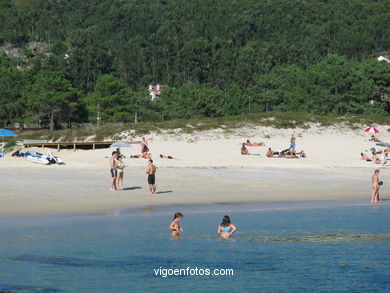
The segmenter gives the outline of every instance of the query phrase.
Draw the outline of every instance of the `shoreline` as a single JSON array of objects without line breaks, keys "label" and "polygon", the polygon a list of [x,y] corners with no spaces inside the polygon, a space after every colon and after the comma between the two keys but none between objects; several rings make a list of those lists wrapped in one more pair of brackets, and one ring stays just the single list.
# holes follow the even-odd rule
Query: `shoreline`
[{"label": "shoreline", "polygon": [[113,217],[141,217],[149,215],[158,216],[166,215],[170,217],[174,211],[180,211],[187,215],[218,214],[222,215],[226,213],[233,214],[281,212],[303,210],[335,209],[349,207],[360,207],[364,206],[374,208],[379,208],[383,206],[390,206],[390,199],[385,199],[379,204],[372,204],[364,199],[353,199],[351,200],[328,200],[292,201],[282,201],[266,202],[262,201],[250,202],[236,202],[216,203],[192,204],[164,205],[164,204],[153,206],[137,206],[91,212],[71,213],[43,214],[19,215],[8,215],[0,217],[4,221],[17,219],[21,220],[28,219],[36,220],[55,219],[74,219],[79,218],[88,219],[104,217],[110,218]]}]

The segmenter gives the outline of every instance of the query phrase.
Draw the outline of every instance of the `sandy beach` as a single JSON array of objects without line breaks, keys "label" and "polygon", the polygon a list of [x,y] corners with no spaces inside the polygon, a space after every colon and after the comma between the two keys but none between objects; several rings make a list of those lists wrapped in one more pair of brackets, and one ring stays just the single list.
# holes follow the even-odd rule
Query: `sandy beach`
[{"label": "sandy beach", "polygon": [[[108,157],[113,149],[87,150],[62,150],[53,152],[62,158],[67,165],[56,165],[44,166],[31,163],[22,158],[13,158],[9,155],[0,160],[0,216],[105,211],[120,208],[180,204],[207,203],[229,203],[275,201],[341,200],[370,198],[370,183],[372,172],[378,165],[360,160],[360,153],[375,146],[375,143],[368,141],[369,135],[360,129],[354,131],[343,128],[313,126],[309,129],[275,129],[263,127],[246,127],[229,134],[222,129],[193,134],[170,133],[146,135],[157,169],[157,196],[147,195],[145,170],[147,159],[130,159],[130,155],[138,154],[140,150],[138,145],[122,149],[125,158],[126,167],[124,180],[125,191],[109,192],[109,170]],[[269,146],[274,150],[282,150],[288,148],[290,138],[293,133],[297,138],[297,151],[304,150],[309,157],[300,159],[268,158],[264,155]],[[240,151],[240,144],[247,139],[265,142],[266,147],[249,147],[249,151],[261,156],[241,156]],[[385,182],[380,197],[386,198],[387,183],[387,166],[381,167],[381,179]],[[390,134],[387,130],[387,126],[378,126],[383,134],[377,136],[384,141],[390,141]],[[159,153],[180,158],[180,160],[159,159]],[[195,139],[198,143],[186,143],[188,138]],[[47,150],[29,148],[21,151],[32,150],[47,152]],[[129,142],[140,137],[128,137]]]}]

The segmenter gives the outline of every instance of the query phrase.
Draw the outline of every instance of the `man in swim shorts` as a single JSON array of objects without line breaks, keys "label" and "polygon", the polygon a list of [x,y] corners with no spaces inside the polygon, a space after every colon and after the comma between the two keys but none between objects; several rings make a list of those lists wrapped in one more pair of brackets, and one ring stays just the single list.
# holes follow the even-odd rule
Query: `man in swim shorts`
[{"label": "man in swim shorts", "polygon": [[293,136],[295,135],[293,135],[290,140],[290,149],[291,149],[295,150],[296,142],[296,138]]},{"label": "man in swim shorts", "polygon": [[380,184],[381,186],[379,179],[379,174],[380,170],[379,169],[375,169],[374,174],[372,177],[372,192],[371,203],[375,203],[379,202],[379,194]]},{"label": "man in swim shorts", "polygon": [[116,164],[117,152],[115,151],[113,151],[109,161],[110,167],[111,180],[110,181],[110,191],[114,191],[117,189],[116,184],[117,175]]},{"label": "man in swim shorts", "polygon": [[155,177],[156,169],[157,169],[155,165],[153,164],[153,160],[151,159],[149,159],[146,174],[148,174],[148,178],[147,179],[149,186],[149,194],[155,194],[156,190]]}]

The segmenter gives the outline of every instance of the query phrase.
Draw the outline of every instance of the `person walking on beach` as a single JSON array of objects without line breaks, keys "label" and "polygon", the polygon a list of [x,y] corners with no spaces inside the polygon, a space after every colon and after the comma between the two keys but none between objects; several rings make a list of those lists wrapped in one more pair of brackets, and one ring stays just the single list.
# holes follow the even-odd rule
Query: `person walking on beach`
[{"label": "person walking on beach", "polygon": [[229,216],[227,215],[226,214],[223,218],[222,222],[219,226],[217,232],[219,234],[224,238],[228,238],[237,230],[236,226],[232,224]]},{"label": "person walking on beach", "polygon": [[113,151],[109,161],[110,167],[111,180],[110,181],[110,191],[114,191],[117,189],[116,182],[117,178],[116,161],[117,155],[116,151]]},{"label": "person walking on beach", "polygon": [[379,180],[379,174],[380,170],[376,168],[372,177],[372,188],[371,203],[376,203],[380,201],[379,198],[379,193],[380,185],[384,184],[380,181]]},{"label": "person walking on beach", "polygon": [[123,161],[123,155],[119,155],[117,160],[116,167],[117,173],[116,182],[116,186],[118,190],[123,190],[123,181],[125,165]]},{"label": "person walking on beach", "polygon": [[146,174],[148,174],[148,178],[147,179],[149,186],[149,194],[155,194],[156,190],[155,177],[156,169],[157,169],[155,165],[153,164],[153,160],[151,159],[149,159]]},{"label": "person walking on beach", "polygon": [[174,215],[173,220],[170,225],[170,227],[169,227],[172,231],[171,235],[175,237],[178,237],[183,230],[180,226],[179,223],[182,219],[183,218],[183,214],[179,212],[176,212]]}]

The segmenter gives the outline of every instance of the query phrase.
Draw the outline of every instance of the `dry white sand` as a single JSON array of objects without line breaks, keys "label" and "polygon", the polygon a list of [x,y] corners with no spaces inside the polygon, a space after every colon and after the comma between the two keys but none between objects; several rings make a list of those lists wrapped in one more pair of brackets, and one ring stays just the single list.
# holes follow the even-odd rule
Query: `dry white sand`
[{"label": "dry white sand", "polygon": [[[146,136],[150,144],[150,149],[158,169],[157,180],[159,194],[155,196],[147,195],[145,170],[147,159],[130,159],[130,154],[137,154],[141,151],[138,145],[121,150],[126,156],[125,185],[127,190],[116,192],[108,192],[109,178],[109,170],[108,157],[113,149],[89,150],[62,150],[53,152],[67,163],[61,166],[56,165],[44,166],[29,162],[22,158],[7,157],[0,159],[0,215],[13,215],[72,212],[88,212],[137,206],[218,202],[282,201],[307,200],[334,200],[370,198],[370,179],[373,171],[378,165],[360,160],[360,153],[373,147],[380,148],[368,141],[369,135],[360,129],[355,131],[338,128],[322,128],[314,126],[309,129],[291,129],[283,130],[261,127],[249,127],[241,129],[239,133],[225,133],[222,129],[188,135],[172,133]],[[296,146],[297,151],[304,150],[309,157],[302,159],[282,159],[264,157],[268,146],[275,150],[287,149],[292,133],[297,137]],[[261,156],[241,156],[240,151],[240,144],[247,139],[265,142],[266,147],[249,147],[250,152],[261,154]],[[385,183],[382,189],[382,198],[386,196],[386,188],[387,166],[381,167],[381,178]],[[383,132],[379,137],[384,141],[390,141],[390,134],[387,130],[387,126],[378,126]],[[158,158],[159,153],[180,158],[179,161]],[[196,139],[198,143],[192,144],[185,142],[189,138]],[[48,151],[31,148],[27,150]]]}]

